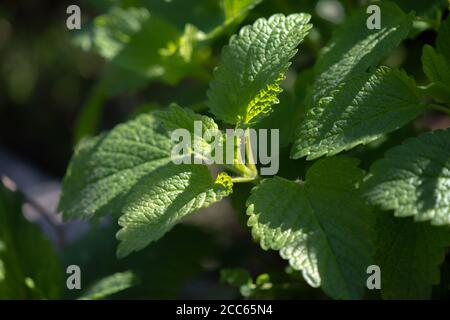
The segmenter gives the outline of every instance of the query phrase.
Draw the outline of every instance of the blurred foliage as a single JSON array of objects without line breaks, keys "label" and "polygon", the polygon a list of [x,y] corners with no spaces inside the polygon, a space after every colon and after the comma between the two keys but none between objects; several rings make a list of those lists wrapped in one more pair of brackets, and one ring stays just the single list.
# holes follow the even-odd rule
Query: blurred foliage
[{"label": "blurred foliage", "polygon": [[90,287],[84,292],[80,298],[82,300],[98,300],[107,297],[111,296],[111,295],[122,291],[134,286],[138,284],[139,281],[132,271],[127,271],[125,272],[119,272],[101,279],[97,281]]},{"label": "blurred foliage", "polygon": [[59,298],[63,282],[62,271],[60,262],[50,241],[46,239],[42,233],[38,228],[23,217],[22,210],[22,197],[17,193],[10,191],[0,182],[0,299],[54,299]]},{"label": "blurred foliage", "polygon": [[220,279],[222,283],[238,288],[242,297],[249,299],[297,299],[301,298],[320,299],[326,299],[326,297],[319,289],[311,289],[303,280],[299,272],[288,267],[283,270],[269,273],[259,274],[254,280],[246,270],[238,268],[232,269],[221,269]]},{"label": "blurred foliage", "polygon": [[[116,243],[112,240],[118,229],[115,225],[103,226],[97,225],[87,235],[64,250],[63,262],[67,265],[76,264],[84,271],[83,283],[89,286],[93,285],[97,280],[113,273],[131,270],[139,280],[139,284],[132,287],[125,292],[127,298],[172,298],[180,296],[184,284],[202,270],[205,262],[213,258],[218,248],[211,236],[193,227],[183,226],[177,227],[158,243],[150,246],[144,250],[127,258],[118,260],[116,256]],[[72,292],[67,292],[69,298],[77,295]]]}]

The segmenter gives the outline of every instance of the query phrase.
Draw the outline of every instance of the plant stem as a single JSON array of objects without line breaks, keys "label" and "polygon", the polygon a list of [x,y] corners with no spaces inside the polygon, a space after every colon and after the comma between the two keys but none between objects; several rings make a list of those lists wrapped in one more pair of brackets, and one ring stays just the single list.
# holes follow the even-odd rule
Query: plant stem
[{"label": "plant stem", "polygon": [[261,179],[258,174],[254,159],[253,152],[251,145],[250,133],[249,128],[246,128],[244,137],[245,157],[248,161],[248,165],[246,165],[241,156],[240,147],[238,144],[238,150],[236,154],[235,153],[236,160],[233,165],[225,164],[221,165],[225,168],[237,174],[239,176],[231,178],[233,183],[239,183],[252,182],[258,184]]},{"label": "plant stem", "polygon": [[222,166],[227,169],[235,173],[240,176],[245,177],[253,177],[253,175],[252,173],[246,166],[242,165],[231,165],[223,164]]},{"label": "plant stem", "polygon": [[234,183],[241,183],[252,182],[256,179],[253,177],[235,177],[230,180]]},{"label": "plant stem", "polygon": [[254,157],[253,152],[251,141],[249,128],[248,127],[245,131],[245,144],[246,154],[248,161],[248,167],[252,172],[254,176],[257,176],[258,175],[256,166],[255,165]]},{"label": "plant stem", "polygon": [[440,105],[436,104],[429,104],[428,107],[435,110],[445,113],[449,115],[450,115],[450,109]]}]

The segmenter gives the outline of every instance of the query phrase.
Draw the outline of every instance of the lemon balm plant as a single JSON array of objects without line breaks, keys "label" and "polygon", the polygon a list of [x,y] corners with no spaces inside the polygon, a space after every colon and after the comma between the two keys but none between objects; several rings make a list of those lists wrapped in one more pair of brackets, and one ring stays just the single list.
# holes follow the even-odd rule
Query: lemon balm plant
[{"label": "lemon balm plant", "polygon": [[[119,223],[117,257],[123,258],[159,240],[187,216],[224,198],[231,197],[241,183],[252,184],[251,192],[245,196],[248,231],[264,250],[276,250],[289,266],[289,271],[301,273],[303,280],[292,276],[291,283],[303,281],[334,299],[358,299],[367,297],[368,266],[377,265],[381,271],[379,293],[382,298],[431,298],[432,286],[440,283],[440,271],[450,240],[450,129],[403,135],[416,119],[434,111],[442,118],[450,115],[450,18],[444,19],[447,3],[433,0],[425,10],[414,12],[402,3],[376,2],[380,9],[380,28],[367,29],[368,15],[364,6],[353,9],[320,51],[309,13],[271,14],[241,28],[223,48],[205,96],[207,108],[200,113],[176,105],[143,114],[93,138],[85,138],[78,144],[64,179],[59,208],[65,220],[81,218],[95,219],[111,213]],[[170,25],[134,8],[117,11],[103,18],[125,35],[142,21],[150,31],[146,40],[130,47],[126,40],[106,38],[123,51],[108,51],[108,58],[117,66],[170,82],[189,75],[203,76],[206,71],[201,62],[209,45],[240,23],[259,1],[221,1],[228,15],[224,24],[208,33],[188,24],[180,36],[173,30],[175,41],[167,42],[159,35],[156,26],[172,31]],[[246,131],[252,128],[277,128],[281,130],[281,143],[290,152],[280,152],[280,176],[260,176],[252,160],[251,140],[239,141],[248,152],[243,160],[236,151],[232,163],[216,166],[214,172],[205,164],[174,164],[171,157],[175,142],[171,137],[172,130],[185,129],[206,149],[213,142],[194,132],[194,121],[201,121],[203,128],[214,131],[232,127]],[[414,41],[425,30],[436,35],[435,43],[424,45],[421,59],[413,62],[421,65],[428,80],[419,85],[411,74],[388,58],[406,41]],[[225,281],[239,286],[245,297],[264,287],[264,279],[254,286],[245,274],[242,281],[233,281],[234,272],[223,272]],[[304,52],[314,52],[309,69],[297,71]],[[286,78],[296,80],[294,94],[285,94]],[[106,74],[103,90],[111,85]],[[111,15],[117,15],[125,20],[112,20]],[[90,47],[102,46],[91,39]]]}]

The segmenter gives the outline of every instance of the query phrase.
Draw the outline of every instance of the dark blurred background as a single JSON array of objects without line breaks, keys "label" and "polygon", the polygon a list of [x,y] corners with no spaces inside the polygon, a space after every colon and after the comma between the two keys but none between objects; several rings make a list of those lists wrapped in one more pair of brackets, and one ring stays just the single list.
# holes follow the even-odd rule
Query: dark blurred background
[{"label": "dark blurred background", "polygon": [[0,4],[0,146],[27,160],[48,174],[60,177],[63,175],[73,148],[72,131],[77,112],[86,96],[102,64],[101,60],[92,55],[82,52],[72,45],[70,31],[66,27],[66,7],[75,1],[25,1],[3,0]]},{"label": "dark blurred background", "polygon": [[[105,12],[114,1],[103,0],[91,1],[65,1],[2,0],[0,4],[0,146],[29,161],[50,175],[62,177],[73,149],[75,128],[80,111],[87,100],[104,66],[104,60],[93,53],[85,52],[73,44],[72,37],[74,33],[66,28],[66,7],[71,4],[79,4],[82,9],[83,25],[93,17]],[[143,105],[151,103],[165,105],[175,100],[187,101],[189,105],[199,102],[197,97],[204,97],[208,82],[191,79],[185,79],[175,86],[149,82],[142,90],[125,92],[105,101],[104,109],[108,110],[100,117],[100,129],[107,128],[127,118],[129,113]],[[315,13],[313,21],[321,30],[321,38],[325,41],[334,26],[343,20],[348,6],[358,6],[358,1],[343,1],[341,6],[338,1],[301,1],[265,1],[252,13],[252,17],[266,13],[300,10]],[[419,36],[419,41],[406,42],[406,47],[401,47],[391,59],[394,64],[401,64],[420,81],[424,80],[422,71],[416,62],[420,59],[422,43],[433,43],[435,35],[434,31],[426,31]],[[218,52],[227,39],[219,38],[212,49]],[[415,7],[407,1],[398,1],[406,10],[409,6]],[[340,5],[331,6],[322,5],[335,2]],[[210,61],[212,70],[215,57]],[[426,6],[425,0],[421,6]]]}]

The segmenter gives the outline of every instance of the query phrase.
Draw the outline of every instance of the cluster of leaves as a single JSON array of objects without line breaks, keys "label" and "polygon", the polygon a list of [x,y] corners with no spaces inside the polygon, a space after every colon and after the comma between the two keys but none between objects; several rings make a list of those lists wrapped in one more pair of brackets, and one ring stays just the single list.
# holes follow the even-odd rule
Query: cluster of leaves
[{"label": "cluster of leaves", "polygon": [[[115,258],[115,244],[111,241],[117,228],[112,225],[93,227],[91,231],[80,240],[64,248],[62,256],[55,251],[52,244],[42,233],[41,229],[25,219],[22,213],[23,197],[19,192],[13,192],[0,183],[0,299],[59,299],[63,298],[76,299],[101,299],[109,297],[120,297],[125,293],[127,298],[169,298],[179,295],[183,284],[201,270],[203,261],[213,256],[217,248],[213,238],[208,234],[193,227],[183,226],[178,227],[156,247],[149,248],[127,259],[122,259],[119,264]],[[81,293],[79,290],[69,291],[66,287],[66,279],[69,275],[63,273],[63,267],[75,264],[80,268]],[[188,249],[194,245],[197,249],[194,253]],[[179,259],[183,259],[183,268],[179,268]],[[185,238],[189,238],[189,243],[181,244]]]},{"label": "cluster of leaves", "polygon": [[26,220],[22,215],[22,196],[7,189],[0,181],[0,298],[19,299],[55,299],[59,297],[62,287],[62,272],[60,264],[52,245],[48,240],[44,238],[40,230],[35,226]]},{"label": "cluster of leaves", "polygon": [[[358,160],[340,156],[316,161],[308,171],[304,181],[292,181],[279,177],[265,179],[253,189],[247,203],[248,224],[263,248],[278,250],[294,269],[301,270],[306,281],[313,287],[320,286],[332,298],[358,298],[363,296],[367,265],[378,263],[385,275],[382,297],[427,297],[438,278],[438,265],[442,262],[449,239],[448,230],[406,220],[398,220],[373,210],[366,200],[386,210],[395,210],[395,216],[414,216],[415,221],[430,221],[435,225],[449,225],[448,182],[450,133],[446,130],[422,135],[390,150],[384,158],[374,163],[368,176],[358,166]],[[169,159],[173,143],[169,138],[170,129],[183,128],[193,131],[193,120],[201,120],[206,128],[219,129],[213,119],[173,105],[168,111],[143,115],[96,138],[82,142],[78,147],[65,179],[60,207],[66,218],[99,216],[110,211],[121,214],[118,256],[123,257],[160,238],[184,217],[229,195],[235,182],[242,178],[259,182],[256,172],[239,162],[231,169],[242,176],[232,177],[224,172],[214,179],[205,165],[173,165]],[[315,79],[304,101],[307,111],[294,136],[291,157],[312,160],[325,155],[330,156],[376,140],[410,122],[430,106],[446,110],[442,104],[448,103],[449,52],[446,47],[449,20],[443,22],[438,34],[436,50],[430,46],[424,47],[423,62],[425,72],[431,81],[429,86],[420,89],[403,70],[384,66],[376,68],[383,58],[410,34],[414,17],[391,3],[382,3],[381,7],[383,26],[381,30],[363,29],[367,16],[363,10],[353,16],[336,32],[314,67]],[[311,28],[308,14],[277,15],[267,19],[259,19],[252,25],[243,28],[223,50],[220,64],[216,71],[208,93],[208,103],[211,113],[224,122],[243,128],[254,126],[271,112],[281,91],[280,85],[299,44]],[[418,239],[417,246],[411,246],[411,239]],[[437,102],[431,105],[425,95]],[[435,237],[426,237],[431,231]]]},{"label": "cluster of leaves", "polygon": [[[50,241],[44,237],[40,229],[25,219],[22,213],[23,198],[21,194],[10,190],[0,183],[0,287],[0,299],[58,299],[62,297],[64,283],[61,262]],[[105,297],[133,286],[136,282],[136,277],[131,271],[112,275],[100,280],[82,294],[81,299],[97,299]]]},{"label": "cluster of leaves", "polygon": [[[65,219],[100,217],[111,212],[119,223],[117,256],[123,258],[161,238],[185,217],[230,195],[241,181],[255,184],[246,202],[247,223],[253,236],[264,250],[277,250],[293,270],[298,270],[310,286],[319,287],[330,297],[338,299],[356,299],[364,297],[368,265],[378,264],[382,271],[381,297],[386,298],[430,298],[432,286],[439,283],[439,266],[444,260],[450,237],[450,129],[424,133],[405,140],[371,162],[368,172],[359,166],[359,159],[349,156],[365,152],[431,109],[450,114],[450,18],[443,20],[441,14],[446,2],[434,1],[416,15],[406,3],[378,2],[381,12],[381,29],[366,29],[366,7],[355,10],[335,32],[310,69],[297,75],[297,94],[291,101],[293,107],[283,110],[283,82],[300,45],[305,39],[312,42],[310,15],[306,13],[274,14],[243,27],[223,49],[207,93],[207,107],[212,118],[175,105],[165,110],[144,114],[94,138],[85,139],[78,145],[63,182],[63,191],[59,207]],[[208,71],[200,67],[209,42],[237,24],[259,1],[221,1],[224,19],[220,25],[206,31],[191,23],[181,32],[168,21],[163,21],[145,9],[117,9],[95,19],[96,31],[79,39],[83,45],[96,50],[110,61],[111,72],[121,72],[118,76],[105,75],[106,87],[115,91],[114,81],[128,89],[140,79],[125,81],[123,72],[132,70],[133,77],[156,78],[172,83],[183,77]],[[171,162],[171,129],[183,128],[195,135],[192,123],[196,120],[202,122],[205,129],[220,130],[215,120],[240,128],[282,128],[282,145],[290,148],[290,158],[296,160],[293,171],[294,179],[278,176],[261,179],[255,167],[237,158],[233,165],[222,166],[219,174],[214,176],[206,165],[176,165]],[[437,31],[436,46],[423,46],[422,65],[429,84],[419,86],[408,73],[385,60],[404,40],[416,37],[422,31],[416,24],[427,20]],[[228,272],[224,277],[225,281],[239,286],[244,296],[250,297],[254,291],[270,288],[270,281],[261,276],[254,284],[250,277]],[[146,37],[146,28],[167,30],[150,39]],[[210,145],[212,141],[201,141],[202,145]],[[305,166],[306,174],[298,179]],[[279,109],[285,113],[281,119]],[[437,19],[428,18],[437,14]]]},{"label": "cluster of leaves", "polygon": [[94,132],[99,121],[102,106],[107,98],[123,93],[139,89],[151,82],[157,81],[173,85],[186,77],[207,78],[212,49],[211,45],[214,40],[234,29],[261,0],[208,0],[204,1],[188,0],[167,1],[151,0],[139,0],[128,4],[124,0],[121,6],[107,7],[106,12],[93,20],[90,27],[84,28],[75,36],[75,43],[84,49],[95,52],[109,61],[99,82],[87,100],[79,118],[75,134],[76,139]]}]

